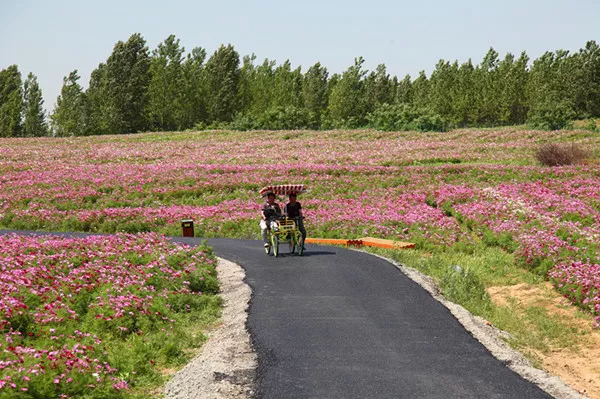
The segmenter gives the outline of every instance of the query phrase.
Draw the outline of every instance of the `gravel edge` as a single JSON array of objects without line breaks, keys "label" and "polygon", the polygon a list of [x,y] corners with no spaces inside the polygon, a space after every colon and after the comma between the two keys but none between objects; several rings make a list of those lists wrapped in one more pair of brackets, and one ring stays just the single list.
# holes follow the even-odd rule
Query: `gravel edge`
[{"label": "gravel edge", "polygon": [[543,390],[557,399],[588,399],[562,381],[559,377],[553,376],[542,370],[536,368],[521,354],[509,346],[504,339],[509,338],[510,334],[495,327],[481,317],[472,314],[462,306],[447,300],[441,293],[440,289],[432,278],[414,269],[383,256],[367,252],[391,263],[412,280],[429,292],[432,297],[446,307],[465,328],[499,360],[519,375],[537,385]]},{"label": "gravel edge", "polygon": [[248,314],[248,308],[251,297],[251,289],[244,281],[245,273],[241,266],[221,258],[217,258],[217,275],[220,282],[220,295],[223,299],[223,308],[221,322],[216,328],[208,333],[209,338],[201,348],[201,352],[182,369],[176,373],[166,385],[164,398],[169,399],[247,399],[253,395],[257,364],[257,357],[252,348],[249,335],[246,329],[246,322]]}]

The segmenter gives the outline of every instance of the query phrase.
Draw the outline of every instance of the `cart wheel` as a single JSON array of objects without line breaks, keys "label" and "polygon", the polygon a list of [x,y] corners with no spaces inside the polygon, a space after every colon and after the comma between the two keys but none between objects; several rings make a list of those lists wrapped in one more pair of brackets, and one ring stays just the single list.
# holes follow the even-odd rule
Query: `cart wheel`
[{"label": "cart wheel", "polygon": [[292,254],[293,254],[295,250],[297,245],[296,242],[296,237],[294,234],[290,234],[289,241],[288,239],[289,247],[289,253]]},{"label": "cart wheel", "polygon": [[270,251],[271,245],[267,245],[269,246],[265,246],[264,249],[266,254],[269,255],[270,253]]},{"label": "cart wheel", "polygon": [[279,252],[279,239],[277,235],[273,235],[272,238],[272,244],[273,254],[276,258],[278,256]]}]

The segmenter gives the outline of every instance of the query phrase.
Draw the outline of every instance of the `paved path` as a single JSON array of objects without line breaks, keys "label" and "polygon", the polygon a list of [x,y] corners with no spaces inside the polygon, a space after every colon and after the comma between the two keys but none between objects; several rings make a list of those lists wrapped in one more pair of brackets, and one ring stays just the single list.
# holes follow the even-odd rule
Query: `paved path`
[{"label": "paved path", "polygon": [[[259,356],[257,397],[265,399],[309,398],[507,398],[530,399],[551,397],[535,385],[523,379],[495,358],[459,324],[449,311],[389,262],[365,253],[334,247],[310,246],[304,257],[284,255],[278,258],[266,255],[258,241],[211,239],[207,242],[213,246],[217,255],[240,264],[246,270],[246,281],[253,290],[248,322],[248,327]],[[199,239],[174,238],[175,241],[197,244]]]},{"label": "paved path", "polygon": [[305,256],[267,257],[258,241],[214,239],[208,241],[218,255],[240,264],[246,270],[246,281],[253,290],[248,327],[259,356],[258,396],[265,399],[298,398],[545,398],[551,397],[533,384],[523,379],[495,358],[459,324],[447,309],[389,262],[365,253],[336,247],[310,246]]}]

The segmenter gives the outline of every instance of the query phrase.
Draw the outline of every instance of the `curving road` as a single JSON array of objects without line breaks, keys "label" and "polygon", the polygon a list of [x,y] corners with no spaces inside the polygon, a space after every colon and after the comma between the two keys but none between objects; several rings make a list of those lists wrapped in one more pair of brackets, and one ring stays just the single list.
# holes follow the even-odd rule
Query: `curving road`
[{"label": "curving road", "polygon": [[545,398],[552,397],[535,385],[523,379],[490,354],[488,350],[469,334],[447,309],[389,262],[365,253],[336,247],[310,246],[304,257],[286,256],[276,258],[266,255],[258,241],[212,239],[207,241],[219,256],[240,264],[246,270],[246,281],[253,291],[248,321],[248,328],[259,357],[258,397],[267,399],[298,398]]},{"label": "curving road", "polygon": [[[447,309],[389,262],[365,253],[334,247],[310,246],[303,257],[285,255],[278,258],[265,255],[261,242],[246,240],[208,239],[208,243],[218,255],[241,265],[246,270],[246,281],[253,291],[248,321],[248,328],[259,357],[257,397],[267,399],[304,398],[499,398],[531,399],[552,397],[535,385],[523,379],[490,354],[488,350],[469,334]],[[172,238],[177,242],[196,245],[202,240],[193,238]]]}]

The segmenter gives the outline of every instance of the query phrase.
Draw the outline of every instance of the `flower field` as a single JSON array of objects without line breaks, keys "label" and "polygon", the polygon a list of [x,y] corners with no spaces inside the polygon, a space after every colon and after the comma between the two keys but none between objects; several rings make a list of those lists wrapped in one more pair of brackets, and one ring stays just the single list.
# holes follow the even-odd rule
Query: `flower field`
[{"label": "flower field", "polygon": [[124,234],[71,239],[47,236],[43,237],[0,236],[0,328],[3,338],[0,342],[0,398],[130,398],[130,388],[144,382],[160,382],[159,368],[178,363],[185,357],[182,349],[199,345],[204,337],[190,335],[185,324],[202,316],[207,320],[218,317],[220,299],[214,295],[218,289],[212,254],[208,248],[192,249],[175,245],[155,233],[144,233],[138,235]]},{"label": "flower field", "polygon": [[[422,251],[469,251],[473,245],[497,246],[514,255],[515,264],[547,276],[567,298],[593,314],[600,316],[600,167],[599,163],[600,135],[583,130],[550,132],[507,129],[454,131],[449,133],[384,133],[372,131],[290,132],[216,132],[154,133],[135,135],[61,139],[0,139],[0,227],[57,231],[116,232],[155,232],[180,236],[180,220],[194,218],[197,236],[258,237],[259,188],[268,184],[305,183],[310,190],[299,198],[304,208],[309,236],[354,238],[372,236],[415,242]],[[549,168],[538,164],[533,154],[540,145],[551,142],[575,142],[594,155],[587,164]]]}]

